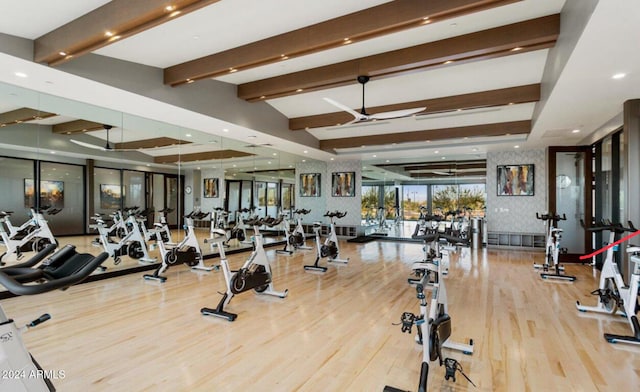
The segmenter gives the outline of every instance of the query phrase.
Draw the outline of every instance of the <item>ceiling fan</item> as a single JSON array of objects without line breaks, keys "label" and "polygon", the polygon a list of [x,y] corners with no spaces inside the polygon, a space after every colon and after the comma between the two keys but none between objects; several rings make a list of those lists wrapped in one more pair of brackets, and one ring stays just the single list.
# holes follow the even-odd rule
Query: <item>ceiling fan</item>
[{"label": "ceiling fan", "polygon": [[354,116],[353,120],[343,125],[361,122],[364,122],[376,120],[383,120],[407,117],[425,110],[426,107],[415,108],[411,109],[406,109],[370,114],[367,113],[365,107],[365,85],[370,79],[370,77],[365,75],[361,75],[357,77],[357,81],[362,85],[362,106],[359,113],[356,111],[334,100],[325,97],[324,100],[344,111],[349,113]]},{"label": "ceiling fan", "polygon": [[109,132],[113,127],[113,126],[105,124],[103,126],[107,133],[106,141],[106,145],[104,147],[102,146],[96,145],[73,139],[70,139],[70,141],[76,144],[87,148],[104,151],[122,151],[117,149],[113,148],[109,142]]},{"label": "ceiling fan", "polygon": [[114,152],[118,152],[137,151],[153,149],[154,150],[167,149],[175,147],[175,145],[171,145],[159,146],[151,148],[115,148],[112,143],[109,142],[109,131],[114,127],[110,125],[104,124],[103,127],[106,131],[106,145],[102,146],[81,141],[73,139],[70,139],[71,142],[86,148],[103,151]]}]

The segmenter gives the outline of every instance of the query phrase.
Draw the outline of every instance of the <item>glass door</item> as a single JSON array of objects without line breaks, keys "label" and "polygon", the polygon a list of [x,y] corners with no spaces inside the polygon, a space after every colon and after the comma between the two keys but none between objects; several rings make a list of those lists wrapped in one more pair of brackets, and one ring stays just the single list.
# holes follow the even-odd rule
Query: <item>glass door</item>
[{"label": "glass door", "polygon": [[587,252],[591,247],[591,233],[584,229],[583,223],[590,225],[592,218],[592,164],[591,147],[585,146],[571,146],[567,147],[549,147],[549,178],[554,179],[548,183],[549,212],[567,216],[566,220],[560,221],[558,227],[562,229],[561,248],[567,248],[567,254],[560,254],[560,262],[572,262],[581,263],[579,257]]}]

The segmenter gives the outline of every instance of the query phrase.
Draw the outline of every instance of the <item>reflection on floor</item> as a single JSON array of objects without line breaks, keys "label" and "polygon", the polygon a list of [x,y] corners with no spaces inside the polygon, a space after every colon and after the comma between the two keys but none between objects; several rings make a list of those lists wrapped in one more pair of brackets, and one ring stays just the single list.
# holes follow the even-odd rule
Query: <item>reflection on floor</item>
[{"label": "reflection on floor", "polygon": [[[152,242],[148,247],[149,256],[157,261],[150,263],[140,261],[127,256],[122,256],[120,262],[116,265],[112,257],[102,265],[107,268],[103,271],[98,270],[86,280],[89,282],[132,273],[137,273],[156,269],[161,261],[158,248]],[[60,247],[70,244],[76,246],[77,252],[96,255],[104,251],[103,246],[91,243],[97,238],[95,234],[90,235],[58,237]],[[216,245],[209,241],[205,242],[209,237],[209,229],[195,229],[206,266],[218,265],[218,260],[219,253]],[[240,242],[236,240],[231,240],[225,250],[225,254],[232,254],[252,251],[251,243]],[[264,248],[275,247],[284,247],[284,236],[273,232],[269,232],[264,235]],[[15,254],[3,256],[2,260],[8,266],[26,261],[36,253],[28,252],[18,261]],[[181,241],[184,237],[184,231],[172,230],[172,237],[174,241]],[[0,285],[0,299],[12,296]]]}]

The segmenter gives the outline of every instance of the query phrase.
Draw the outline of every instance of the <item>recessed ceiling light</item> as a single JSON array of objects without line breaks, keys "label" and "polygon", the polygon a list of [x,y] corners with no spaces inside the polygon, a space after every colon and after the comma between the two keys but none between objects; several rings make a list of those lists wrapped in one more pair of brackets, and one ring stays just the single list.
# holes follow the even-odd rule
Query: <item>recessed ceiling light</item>
[{"label": "recessed ceiling light", "polygon": [[267,96],[264,95],[260,96],[260,99],[265,99],[266,97]]},{"label": "recessed ceiling light", "polygon": [[443,63],[444,64],[450,64],[454,62],[452,60],[448,60]]},{"label": "recessed ceiling light", "polygon": [[523,49],[522,47],[516,47],[512,49],[510,50],[512,51],[519,51]]},{"label": "recessed ceiling light", "polygon": [[277,156],[277,153],[273,152],[275,153],[272,153],[273,156]]},{"label": "recessed ceiling light", "polygon": [[223,132],[229,132],[229,130],[225,128],[224,130],[223,128]]},{"label": "recessed ceiling light", "polygon": [[626,75],[626,73],[617,73],[612,76],[613,79],[621,79],[625,77]]},{"label": "recessed ceiling light", "polygon": [[376,158],[378,156],[374,154],[374,155],[371,156],[374,158]]},{"label": "recessed ceiling light", "polygon": [[108,37],[112,37],[114,34],[114,33],[110,31],[106,31],[104,35]]},{"label": "recessed ceiling light", "polygon": [[229,71],[231,73],[237,72],[237,69],[233,68],[230,68]]},{"label": "recessed ceiling light", "polygon": [[[51,154],[56,154],[56,152],[54,151],[50,151]],[[55,170],[55,169],[54,168],[54,170]]]},{"label": "recessed ceiling light", "polygon": [[199,170],[202,168],[198,167],[195,169]]},{"label": "recessed ceiling light", "polygon": [[305,158],[304,160],[303,158],[302,162],[306,162]]},{"label": "recessed ceiling light", "polygon": [[472,148],[473,153],[474,152],[477,152],[478,150],[478,148]]},{"label": "recessed ceiling light", "polygon": [[186,83],[189,84],[193,83],[195,81],[192,79],[188,79],[190,78],[186,79]]},{"label": "recessed ceiling light", "polygon": [[60,50],[59,55],[64,56],[68,55],[67,54],[66,52],[62,51],[61,52]]},{"label": "recessed ceiling light", "polygon": [[332,161],[335,159],[332,157],[329,159]]},{"label": "recessed ceiling light", "polygon": [[200,38],[200,36],[196,35],[192,36],[192,38],[196,40]]},{"label": "recessed ceiling light", "polygon": [[236,167],[238,166],[235,164],[233,164],[234,169]]},{"label": "recessed ceiling light", "polygon": [[391,161],[387,159],[385,162],[388,163]]},{"label": "recessed ceiling light", "polygon": [[25,78],[29,76],[25,73],[21,72],[15,72],[14,75],[18,77]]},{"label": "recessed ceiling light", "polygon": [[434,152],[435,154],[439,154],[439,150],[435,150]]},{"label": "recessed ceiling light", "polygon": [[447,158],[444,156],[443,155],[441,159],[444,160]]},{"label": "recessed ceiling light", "polygon": [[519,145],[515,145],[515,146],[513,147],[517,149],[521,147]]},{"label": "recessed ceiling light", "polygon": [[306,153],[304,154],[308,153],[308,150],[304,150],[303,153]]},{"label": "recessed ceiling light", "polygon": [[295,91],[297,92],[301,92],[304,90],[301,88],[299,88]]},{"label": "recessed ceiling light", "polygon": [[169,5],[165,7],[165,10],[169,12],[174,11],[176,7],[173,5]]},{"label": "recessed ceiling light", "polygon": [[182,11],[176,11],[172,12],[169,16],[170,17],[174,17],[182,13],[180,12]]},{"label": "recessed ceiling light", "polygon": [[148,163],[147,162],[146,166],[149,167],[152,165]]},{"label": "recessed ceiling light", "polygon": [[573,128],[572,133],[576,134],[574,133],[578,133],[582,130],[578,129],[574,129]]},{"label": "recessed ceiling light", "polygon": [[268,164],[271,164],[273,162],[269,161],[268,160]]},{"label": "recessed ceiling light", "polygon": [[187,137],[192,137],[192,134],[188,133],[184,135]]}]

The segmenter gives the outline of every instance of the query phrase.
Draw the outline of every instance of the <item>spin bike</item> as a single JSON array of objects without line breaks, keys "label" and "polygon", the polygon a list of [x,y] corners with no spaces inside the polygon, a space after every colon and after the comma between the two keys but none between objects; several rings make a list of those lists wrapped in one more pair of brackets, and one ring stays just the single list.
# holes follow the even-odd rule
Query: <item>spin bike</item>
[{"label": "spin bike", "polygon": [[[6,224],[12,212],[0,211],[0,237],[6,249],[4,253],[0,255],[0,265],[6,264],[1,261],[5,255],[16,253],[17,260],[21,260],[24,252],[32,251],[37,252],[41,250],[48,244],[55,244],[57,248],[58,242],[50,229],[48,223],[44,217],[45,208],[40,210],[31,209],[31,214],[32,218],[27,222],[19,227],[23,229],[15,228],[14,234],[11,235],[5,231],[3,223]],[[9,219],[8,229],[12,231]],[[52,215],[61,211],[58,208]]]},{"label": "spin bike", "polygon": [[165,243],[162,239],[157,242],[162,262],[153,274],[146,274],[142,276],[146,280],[156,280],[164,283],[168,277],[162,275],[169,267],[182,264],[186,264],[194,270],[211,271],[216,268],[212,266],[205,266],[202,254],[195,232],[193,225],[193,216],[198,213],[194,211],[184,217],[185,221],[184,227],[186,234],[184,238],[180,243],[174,244]]},{"label": "spin bike", "polygon": [[[566,248],[561,248],[560,245],[563,230],[557,227],[559,221],[567,219],[565,214],[561,217],[557,214],[541,214],[536,213],[536,218],[545,221],[547,228],[547,236],[545,250],[545,260],[543,264],[534,264],[534,268],[538,269],[542,268],[543,272],[539,275],[544,279],[554,279],[570,281],[576,281],[576,276],[565,275],[561,273],[564,269],[559,262],[559,257],[560,253],[566,253]],[[554,268],[552,272],[549,272],[550,268]]]},{"label": "spin bike", "polygon": [[236,219],[234,227],[230,230],[229,236],[225,244],[228,244],[229,240],[235,239],[241,243],[246,244],[251,244],[252,242],[250,238],[248,237],[246,232],[247,228],[247,221],[253,218],[249,214],[253,211],[247,208],[243,208],[237,212]]},{"label": "spin bike", "polygon": [[107,254],[114,259],[114,264],[117,265],[122,261],[120,257],[126,255],[143,263],[153,263],[157,260],[150,257],[148,253],[144,238],[137,221],[135,215],[131,214],[125,221],[128,232],[124,237],[119,239],[117,242],[109,236],[109,229],[100,217],[94,216],[92,218],[96,223],[90,226],[98,230],[100,237],[100,242]]},{"label": "spin bike", "polygon": [[[436,258],[426,263],[415,263],[412,269],[426,271],[415,285],[416,295],[420,303],[420,313],[417,315],[410,312],[404,312],[401,317],[402,333],[411,333],[413,324],[417,326],[416,342],[422,345],[423,350],[421,370],[418,387],[418,391],[427,391],[427,384],[430,362],[438,360],[440,366],[445,365],[446,370],[445,379],[452,378],[455,383],[455,371],[463,372],[460,364],[453,358],[443,358],[441,349],[445,348],[459,351],[466,355],[472,355],[474,347],[472,338],[468,344],[459,343],[448,340],[452,332],[451,319],[448,313],[448,307],[447,294],[440,260]],[[428,304],[425,293],[425,287],[430,287],[432,291],[430,307]],[[383,390],[387,392],[402,392],[403,390],[388,386]],[[469,381],[468,377],[462,373]]]},{"label": "spin bike", "polygon": [[297,249],[302,249],[307,250],[314,249],[310,246],[306,246],[306,237],[304,229],[302,223],[302,216],[309,214],[312,210],[302,209],[297,209],[293,211],[296,216],[296,226],[294,230],[291,235],[293,246]]},{"label": "spin bike", "polygon": [[215,309],[206,307],[201,309],[201,314],[219,317],[232,321],[237,318],[237,314],[225,311],[224,307],[229,304],[234,295],[253,290],[259,294],[275,296],[281,298],[285,298],[288,293],[288,288],[281,292],[274,289],[272,279],[272,271],[265,251],[263,245],[263,238],[258,228],[264,224],[270,227],[276,226],[281,222],[280,218],[275,220],[271,220],[264,218],[256,218],[246,221],[246,223],[253,226],[254,230],[253,243],[254,241],[254,250],[239,270],[235,271],[231,271],[224,251],[224,246],[219,246],[224,242],[226,237],[224,230],[215,229],[213,240],[217,242],[220,253],[220,263],[224,276],[227,289],[220,301]]},{"label": "spin bike", "polygon": [[[11,267],[0,268],[0,284],[16,295],[35,295],[59,289],[63,290],[82,281],[105,261],[109,257],[105,252],[97,256],[77,253],[74,246],[69,244],[48,258],[55,248],[55,244],[50,244],[29,260]],[[44,370],[26,348],[22,338],[22,333],[50,319],[50,315],[46,313],[22,327],[18,327],[13,320],[8,318],[0,306],[0,368],[4,376],[0,380],[0,391],[26,391],[31,392],[56,391],[50,379],[65,375],[61,371]]]},{"label": "spin bike", "polygon": [[315,234],[316,250],[316,258],[313,265],[305,265],[303,269],[307,270],[325,272],[327,271],[327,267],[322,267],[318,265],[321,258],[327,258],[328,263],[329,262],[348,264],[349,258],[343,259],[339,258],[339,244],[335,227],[335,218],[340,219],[346,216],[347,212],[342,213],[337,211],[331,212],[328,211],[323,215],[330,218],[330,233],[322,244],[320,231],[323,225],[319,222],[314,222],[313,229]]},{"label": "spin bike", "polygon": [[[618,244],[607,249],[605,258],[600,275],[599,287],[590,294],[599,296],[597,305],[593,307],[581,305],[579,301],[576,302],[577,309],[582,312],[592,312],[621,315],[626,317],[632,331],[632,335],[628,336],[605,333],[604,338],[611,343],[624,343],[640,345],[640,325],[637,314],[640,309],[638,301],[638,292],[640,284],[640,247],[631,245],[626,251],[631,254],[630,260],[633,264],[632,274],[629,280],[629,285],[625,284],[623,277],[614,258],[614,254]],[[628,229],[620,224],[610,224],[596,226],[586,229],[591,232],[610,231],[610,244],[617,242],[615,238],[625,232],[636,232],[636,229],[630,221]]]},{"label": "spin bike", "polygon": [[[153,222],[153,229],[147,229],[146,224],[147,219],[143,217],[138,219],[142,233],[143,233],[146,242],[153,241],[163,242],[166,244],[171,244],[173,243],[170,230],[167,222],[165,214],[169,213],[174,211],[174,209],[168,208],[157,211],[159,215],[159,219],[158,222]],[[139,215],[146,215],[148,214],[141,213]]]}]

